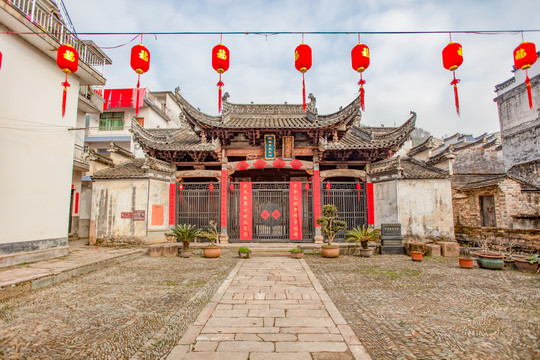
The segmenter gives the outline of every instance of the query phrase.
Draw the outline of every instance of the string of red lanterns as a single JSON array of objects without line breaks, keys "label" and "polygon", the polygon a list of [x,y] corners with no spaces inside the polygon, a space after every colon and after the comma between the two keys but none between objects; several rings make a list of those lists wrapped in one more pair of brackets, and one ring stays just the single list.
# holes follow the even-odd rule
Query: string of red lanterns
[{"label": "string of red lanterns", "polygon": [[[529,104],[531,110],[533,105],[530,79],[528,75],[528,70],[537,60],[536,48],[534,43],[524,41],[515,49],[513,54],[515,68],[526,71],[526,82]],[[463,49],[460,43],[451,42],[442,50],[443,67],[453,72],[453,81],[449,84],[453,85],[456,110],[459,117],[460,112],[457,85],[461,80],[455,78],[455,72],[463,62]],[[67,79],[67,75],[77,71],[79,55],[71,45],[65,44],[58,47],[57,64],[66,75],[65,81],[61,83],[64,87],[62,106],[62,116],[65,116],[66,99],[67,89],[70,85]],[[369,48],[360,42],[351,50],[351,64],[354,70],[360,73],[360,87],[361,109],[365,112],[364,91],[363,85],[367,82],[362,78],[363,72],[370,66],[370,55]],[[219,74],[218,111],[222,112],[222,88],[223,84],[221,74],[228,70],[230,62],[230,54],[228,48],[220,43],[212,49],[212,66]],[[131,49],[131,66],[138,75],[137,90],[136,113],[138,115],[140,84],[140,75],[148,71],[150,62],[150,52],[140,43]],[[305,73],[312,67],[312,51],[308,45],[303,42],[295,49],[295,68],[302,73],[303,83],[302,81],[303,108],[306,112],[305,79]],[[2,63],[2,55],[0,51],[0,70]]]}]

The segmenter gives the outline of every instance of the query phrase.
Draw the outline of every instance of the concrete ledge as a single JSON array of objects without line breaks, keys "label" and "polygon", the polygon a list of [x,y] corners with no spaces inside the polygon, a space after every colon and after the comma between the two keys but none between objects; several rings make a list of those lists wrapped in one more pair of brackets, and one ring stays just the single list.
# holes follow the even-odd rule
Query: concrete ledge
[{"label": "concrete ledge", "polygon": [[65,246],[45,250],[31,251],[8,255],[0,256],[0,268],[12,266],[23,263],[28,263],[41,261],[48,260],[53,258],[65,256],[69,254],[69,248]]},{"label": "concrete ledge", "polygon": [[0,287],[0,300],[23,294],[40,288],[62,282],[76,276],[82,275],[93,271],[113,265],[141,256],[145,251],[137,249],[131,252],[119,255],[97,262],[82,264],[65,269],[45,274],[37,272],[37,275],[31,275],[9,282],[4,282]]}]

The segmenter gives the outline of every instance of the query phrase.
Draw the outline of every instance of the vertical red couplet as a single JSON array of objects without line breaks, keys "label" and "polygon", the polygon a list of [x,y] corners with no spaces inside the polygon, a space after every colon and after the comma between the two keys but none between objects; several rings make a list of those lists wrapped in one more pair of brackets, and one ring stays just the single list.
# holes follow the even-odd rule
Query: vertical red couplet
[{"label": "vertical red couplet", "polygon": [[290,240],[302,240],[302,182],[293,181],[295,182],[290,182],[289,195],[290,221]]},{"label": "vertical red couplet", "polygon": [[317,218],[321,216],[321,202],[320,195],[321,197],[320,171],[318,170],[314,170],[313,173],[313,207],[315,227],[320,227],[320,225],[316,223]]},{"label": "vertical red couplet", "polygon": [[222,170],[221,173],[221,182],[220,186],[221,194],[221,227],[226,227],[227,225],[227,170]]},{"label": "vertical red couplet", "polygon": [[367,219],[368,225],[374,225],[374,202],[373,187],[373,183],[366,183],[366,187],[367,207]]},{"label": "vertical red couplet", "polygon": [[241,182],[240,185],[240,240],[247,241],[252,240],[252,182]]},{"label": "vertical red couplet", "polygon": [[171,185],[170,183],[169,194],[169,225],[175,225],[175,217],[176,209],[175,205],[176,191],[175,185],[173,182]]}]

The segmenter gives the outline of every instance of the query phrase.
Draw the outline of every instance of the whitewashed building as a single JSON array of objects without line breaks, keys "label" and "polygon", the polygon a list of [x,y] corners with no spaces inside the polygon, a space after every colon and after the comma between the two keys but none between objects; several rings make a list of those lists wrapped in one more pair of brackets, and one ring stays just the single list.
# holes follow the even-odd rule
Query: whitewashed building
[{"label": "whitewashed building", "polygon": [[[71,129],[84,127],[85,112],[100,110],[99,95],[93,92],[106,83],[103,74],[105,64],[111,62],[106,56],[88,43],[77,38],[61,0],[22,0],[8,2],[0,0],[0,31],[20,33],[0,36],[2,66],[0,70],[0,181],[0,216],[1,222],[0,243],[0,267],[25,262],[41,260],[67,254],[69,223],[80,188],[75,179],[86,168],[74,167],[75,144],[82,146],[81,133]],[[78,71],[68,77],[70,85],[67,91],[66,117],[62,117],[62,83],[66,76],[56,64],[57,50],[60,44],[71,43],[80,54]]]}]

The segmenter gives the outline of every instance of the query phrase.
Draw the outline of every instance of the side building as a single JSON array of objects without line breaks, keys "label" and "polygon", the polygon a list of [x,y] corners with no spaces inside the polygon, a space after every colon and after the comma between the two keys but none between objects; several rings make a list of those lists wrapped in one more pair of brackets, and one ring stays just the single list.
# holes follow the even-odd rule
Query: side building
[{"label": "side building", "polygon": [[[37,0],[33,1],[0,1],[0,31],[5,33],[0,39],[0,50],[2,54],[2,67],[0,71],[0,171],[2,175],[0,190],[0,217],[2,221],[0,240],[0,267],[66,255],[68,251],[69,220],[75,199],[72,195],[80,192],[76,187],[74,163],[76,144],[80,146],[79,135],[74,129],[81,126],[87,106],[99,108],[99,102],[92,105],[92,95],[106,82],[102,72],[109,59],[88,42],[83,41],[78,38],[61,1]],[[56,64],[57,49],[60,45],[70,43],[79,53],[79,70],[69,76],[66,115],[62,117],[62,99],[63,89],[60,84],[65,80],[65,75]],[[87,99],[89,86],[91,93]]]}]

